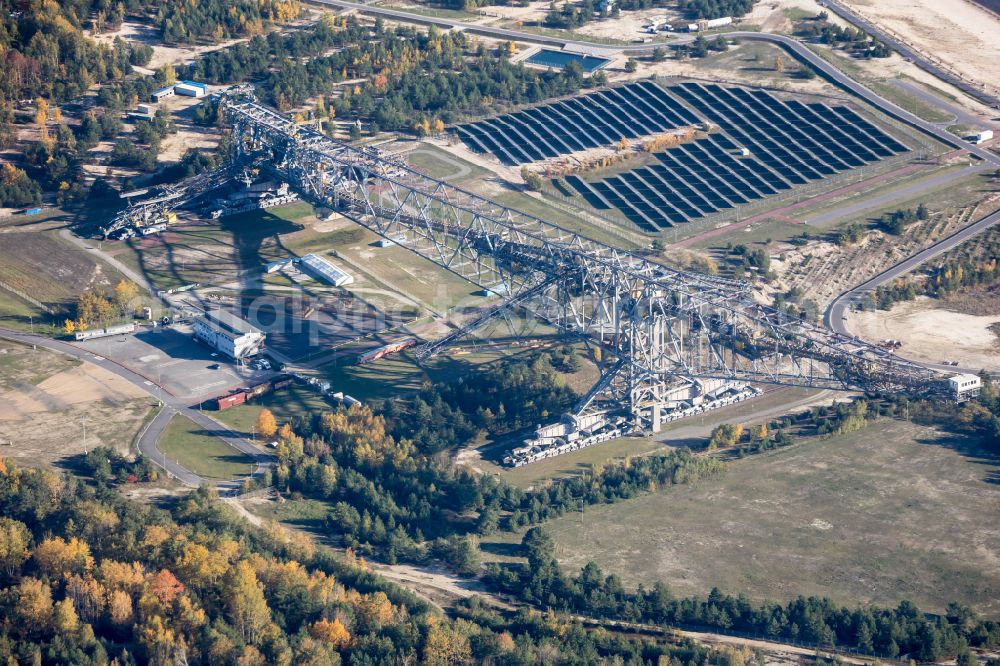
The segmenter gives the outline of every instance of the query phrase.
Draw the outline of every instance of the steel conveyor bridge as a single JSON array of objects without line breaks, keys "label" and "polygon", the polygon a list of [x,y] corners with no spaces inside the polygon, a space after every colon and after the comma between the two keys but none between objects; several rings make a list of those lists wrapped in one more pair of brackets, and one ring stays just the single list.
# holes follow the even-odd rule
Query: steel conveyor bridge
[{"label": "steel conveyor bridge", "polygon": [[587,342],[604,373],[580,409],[624,413],[636,428],[658,430],[660,410],[680,384],[766,383],[819,388],[922,392],[940,384],[934,371],[900,358],[882,348],[799,319],[755,301],[746,282],[673,269],[584,236],[421,173],[368,147],[355,147],[323,135],[256,102],[245,90],[222,99],[233,134],[232,164],[262,163],[312,204],[332,209],[387,239],[406,238],[400,245],[482,287],[507,298],[440,343],[430,343],[417,353],[427,358],[494,318],[524,312]]}]

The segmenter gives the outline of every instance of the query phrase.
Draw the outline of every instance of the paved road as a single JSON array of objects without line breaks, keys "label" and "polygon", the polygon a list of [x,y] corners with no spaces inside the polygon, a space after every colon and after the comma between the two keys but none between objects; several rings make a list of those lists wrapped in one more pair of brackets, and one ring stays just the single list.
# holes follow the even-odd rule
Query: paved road
[{"label": "paved road", "polygon": [[[274,456],[259,449],[208,415],[190,407],[181,400],[167,393],[163,389],[141,375],[112,361],[69,343],[23,332],[0,328],[0,338],[6,339],[64,354],[98,366],[123,378],[163,404],[163,408],[141,434],[137,446],[142,454],[186,485],[197,487],[208,481],[164,456],[155,445],[172,417],[177,414],[187,417],[203,428],[210,435],[219,437],[230,446],[251,458],[255,464],[257,473],[274,463]],[[221,492],[227,492],[237,489],[238,483],[225,481],[217,484]]]},{"label": "paved road", "polygon": [[828,0],[819,4],[826,6],[840,17],[873,36],[936,77],[952,85],[989,106],[1000,108],[1000,98],[986,92],[974,84],[947,70],[931,61],[920,52],[892,36],[873,23],[862,17],[834,0]]},{"label": "paved road", "polygon": [[[840,334],[850,335],[845,317],[850,310],[851,302],[867,293],[908,273],[923,264],[997,224],[1000,220],[1000,210],[985,217],[928,248],[901,262],[875,277],[841,295],[830,304],[825,315],[825,324]],[[961,369],[942,365],[922,363],[928,367],[955,372]],[[969,370],[975,373],[979,370]]]},{"label": "paved road", "polygon": [[[812,51],[802,42],[789,36],[767,33],[735,31],[723,34],[730,39],[768,42],[783,47],[799,60],[807,64],[826,79],[850,93],[864,100],[888,115],[928,134],[948,145],[965,150],[996,167],[1000,167],[1000,155],[960,139],[938,126],[922,119],[894,104],[848,76],[834,65]],[[562,48],[570,46],[580,50],[609,50],[609,45],[537,34],[492,26],[487,26],[444,18],[416,15],[406,11],[358,3],[347,0],[308,0],[314,3],[402,21],[459,30],[494,38],[520,41]],[[632,54],[648,53],[664,44],[650,43],[612,47],[617,51]],[[670,45],[682,44],[694,40],[694,35],[675,39]]]},{"label": "paved road", "polygon": [[863,191],[858,193],[862,200],[853,203],[843,203],[834,210],[815,216],[803,221],[806,225],[820,225],[851,216],[889,204],[893,202],[913,198],[923,192],[935,189],[983,171],[989,168],[981,164],[975,164],[958,170],[933,176],[901,188],[895,189],[873,197],[866,197]]},{"label": "paved road", "polygon": [[953,116],[953,120],[937,123],[945,126],[957,123],[987,128],[993,125],[988,118],[981,117],[954,104],[931,92],[920,85],[900,79],[892,79],[889,84]]}]

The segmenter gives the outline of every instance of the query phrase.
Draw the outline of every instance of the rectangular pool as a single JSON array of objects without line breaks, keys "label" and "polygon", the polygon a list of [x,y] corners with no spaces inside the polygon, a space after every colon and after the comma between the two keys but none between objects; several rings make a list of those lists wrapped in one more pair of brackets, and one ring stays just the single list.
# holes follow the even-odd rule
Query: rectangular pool
[{"label": "rectangular pool", "polygon": [[586,73],[590,73],[607,65],[611,59],[583,55],[548,49],[543,49],[525,59],[527,63],[543,66],[562,69],[571,62],[578,62]]}]

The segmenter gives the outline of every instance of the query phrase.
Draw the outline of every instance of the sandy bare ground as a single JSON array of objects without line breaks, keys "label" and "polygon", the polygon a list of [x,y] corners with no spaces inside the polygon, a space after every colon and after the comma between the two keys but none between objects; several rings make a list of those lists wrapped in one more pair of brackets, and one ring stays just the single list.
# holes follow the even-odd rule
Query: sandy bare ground
[{"label": "sandy bare ground", "polygon": [[88,33],[96,41],[110,43],[117,37],[130,41],[149,44],[153,49],[153,55],[145,69],[155,69],[167,64],[179,64],[191,62],[202,54],[221,49],[244,40],[245,39],[235,39],[208,45],[175,47],[161,44],[158,30],[151,24],[135,21],[125,20],[117,31],[95,35]]},{"label": "sandy bare ground", "polygon": [[889,311],[873,311],[850,313],[848,323],[851,332],[867,340],[895,339],[904,343],[899,353],[905,357],[929,362],[958,361],[962,367],[983,368],[993,371],[1000,370],[1000,340],[988,327],[1000,322],[1000,313],[984,316],[964,314],[942,309],[931,298],[921,297],[917,301],[898,304]]},{"label": "sandy bare ground", "polygon": [[669,8],[660,7],[633,11],[622,11],[619,17],[593,21],[575,29],[575,33],[601,38],[629,41],[655,37],[644,29],[654,18],[666,18],[667,22],[673,25],[681,23],[680,17]]},{"label": "sandy bare ground", "polygon": [[19,381],[6,384],[0,393],[0,455],[16,459],[26,465],[58,465],[64,458],[82,453],[96,446],[105,445],[127,454],[134,438],[144,423],[153,405],[140,390],[123,379],[96,366],[87,364],[60,371],[35,384]]},{"label": "sandy bare ground", "polygon": [[985,86],[995,93],[1000,91],[1000,17],[967,0],[846,0],[846,4],[860,14],[873,21],[936,61],[960,74]]}]

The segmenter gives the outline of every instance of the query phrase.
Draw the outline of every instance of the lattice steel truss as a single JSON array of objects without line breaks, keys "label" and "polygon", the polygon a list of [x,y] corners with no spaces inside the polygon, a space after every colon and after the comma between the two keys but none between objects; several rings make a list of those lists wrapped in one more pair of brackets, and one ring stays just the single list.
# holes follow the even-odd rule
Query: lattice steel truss
[{"label": "lattice steel truss", "polygon": [[[300,125],[244,96],[224,99],[226,115],[233,128],[233,163],[260,160],[313,204],[328,207],[388,239],[403,238],[407,248],[483,288],[508,296],[507,306],[492,309],[448,340],[469,332],[490,318],[522,310],[588,342],[601,362],[603,376],[578,407],[579,414],[588,410],[619,410],[631,415],[636,426],[657,428],[659,411],[679,382],[743,382],[876,391],[920,391],[936,384],[936,374],[880,348],[795,318],[755,301],[745,283],[665,267],[417,172],[368,148],[356,148]],[[426,356],[439,350],[443,345],[430,344],[421,351]]]},{"label": "lattice steel truss", "polygon": [[[310,201],[337,211],[386,238],[406,237],[405,247],[484,288],[508,295],[508,307],[520,307],[566,332],[581,336],[601,350],[605,374],[580,409],[611,400],[621,402],[631,414],[644,420],[651,418],[650,406],[662,404],[679,377],[845,389],[852,388],[880,391],[923,389],[937,378],[932,371],[904,360],[879,347],[848,338],[756,302],[745,283],[667,268],[412,170],[401,163],[386,160],[370,149],[356,148],[324,136],[254,102],[233,100],[226,106],[238,159],[268,153],[274,170]],[[498,306],[448,339],[455,339],[509,308]],[[439,350],[442,344],[425,346],[424,356]]]}]

